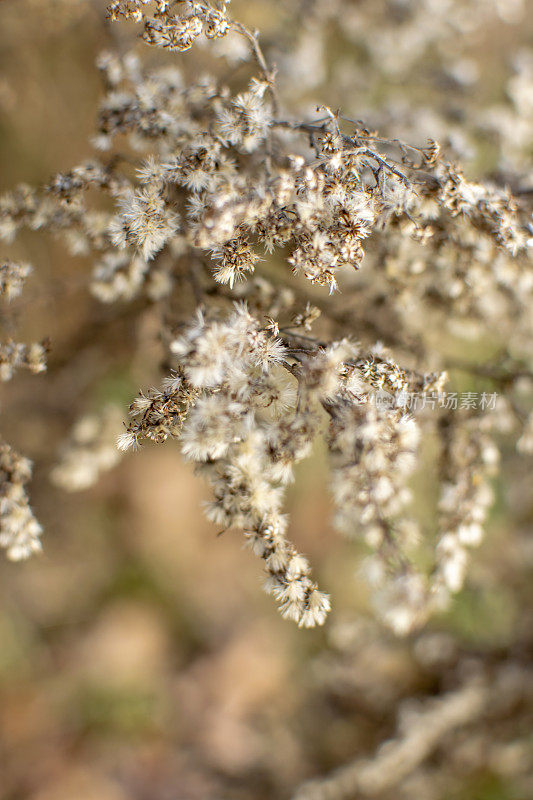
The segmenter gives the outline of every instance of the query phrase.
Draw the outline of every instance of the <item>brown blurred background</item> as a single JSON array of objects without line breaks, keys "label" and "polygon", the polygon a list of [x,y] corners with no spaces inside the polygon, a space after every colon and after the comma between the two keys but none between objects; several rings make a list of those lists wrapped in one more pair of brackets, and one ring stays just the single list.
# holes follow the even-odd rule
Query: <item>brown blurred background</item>
[{"label": "brown blurred background", "polygon": [[[50,372],[37,376],[19,375],[1,390],[1,432],[15,448],[34,460],[31,503],[44,528],[43,554],[19,565],[0,560],[0,799],[5,800],[195,800],[286,798],[301,780],[371,751],[394,730],[395,703],[402,697],[440,687],[441,676],[419,666],[409,643],[398,643],[382,631],[362,639],[365,646],[343,656],[344,639],[371,625],[365,591],[357,575],[361,552],[331,530],[323,453],[302,465],[289,498],[292,537],[310,559],[321,585],[333,595],[335,611],[325,630],[301,631],[282,619],[261,589],[261,566],[233,530],[220,536],[200,512],[206,489],[182,461],[176,445],[148,446],[127,457],[90,490],[69,495],[51,484],[48,473],[58,459],[58,449],[77,417],[112,402],[126,408],[136,392],[158,381],[163,353],[157,336],[159,312],[152,307],[105,308],[88,294],[89,258],[67,256],[61,242],[43,234],[27,234],[2,250],[3,257],[22,258],[35,266],[21,298],[2,314],[3,335],[26,341],[51,337]],[[86,0],[4,0],[0,4],[0,191],[22,182],[36,184],[94,154],[89,144],[101,89],[94,61],[102,48],[125,47],[133,35],[129,28],[111,30],[104,18],[104,3]],[[450,611],[430,627],[477,655],[497,652],[525,634],[532,619],[531,590],[533,508],[528,470],[510,454],[507,478],[500,481],[488,537],[465,588]],[[527,34],[516,25],[501,36],[491,17],[482,36],[494,46],[483,54],[489,80],[483,84],[487,98],[501,77],[506,58]],[[465,779],[456,797],[471,800],[526,800],[510,776],[484,772]],[[284,3],[232,2],[232,16],[265,28],[266,39],[291,12]],[[344,74],[351,64],[359,82],[358,54],[342,53]],[[327,75],[316,89],[319,101],[327,100]],[[424,104],[440,90],[424,84]],[[340,103],[338,80],[330,104]]]}]

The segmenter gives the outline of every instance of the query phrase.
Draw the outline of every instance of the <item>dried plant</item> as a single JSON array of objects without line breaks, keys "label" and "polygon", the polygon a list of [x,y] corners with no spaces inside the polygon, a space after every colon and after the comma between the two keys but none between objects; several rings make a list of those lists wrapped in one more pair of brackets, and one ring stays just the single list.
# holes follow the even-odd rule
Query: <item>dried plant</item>
[{"label": "dried plant", "polygon": [[[238,89],[208,74],[191,79],[172,61],[146,68],[135,54],[102,54],[98,62],[106,88],[94,141],[102,156],[55,177],[42,191],[23,186],[0,198],[0,234],[9,242],[22,227],[59,233],[73,253],[96,253],[91,292],[106,304],[143,296],[163,309],[161,334],[173,367],[158,389],[143,390],[130,407],[132,419],[117,443],[122,451],[143,441],[179,440],[183,454],[211,484],[212,498],[206,512],[218,527],[238,527],[265,564],[267,590],[278,601],[282,614],[305,627],[323,623],[331,602],[310,577],[310,565],[289,541],[282,499],[295,467],[321,439],[329,451],[336,528],[368,547],[365,569],[379,616],[399,634],[412,631],[462,587],[471,550],[480,544],[492,496],[490,481],[499,460],[494,438],[504,421],[516,431],[521,452],[531,451],[531,415],[515,401],[515,387],[532,381],[531,354],[533,285],[530,196],[512,192],[501,176],[482,182],[467,179],[435,140],[408,143],[322,105],[312,120],[291,113],[286,80],[265,57],[257,33],[231,18],[228,3],[117,0],[108,7],[109,19],[137,22],[145,43],[174,54],[213,39],[230,60],[244,43],[252,72]],[[86,420],[53,476],[65,487],[86,486],[117,459]],[[419,443],[434,439],[442,489],[431,530],[419,529],[409,478],[423,461]],[[434,329],[442,325],[453,334],[484,336],[498,328],[499,357],[489,363],[455,363],[437,346]],[[455,368],[486,378],[495,392],[484,392],[480,404],[464,396],[454,405],[446,371]],[[9,378],[16,365],[40,372],[44,364],[45,346],[2,345],[2,377]],[[7,298],[17,293],[28,268],[5,264],[0,285]],[[184,281],[189,282],[198,306],[195,317],[179,302]],[[422,25],[415,14],[404,33],[418,31]]]},{"label": "dried plant", "polygon": [[[41,550],[40,535],[43,530],[33,514],[25,486],[31,478],[32,464],[30,460],[20,455],[7,443],[0,439],[0,546],[6,549],[7,557],[15,561],[27,558],[32,554]],[[10,381],[16,368],[24,367],[35,373],[46,371],[46,343],[28,345],[10,341],[0,344],[0,381]],[[31,271],[30,265],[8,262],[0,267],[0,293],[8,301],[20,294],[25,280]]]},{"label": "dried plant", "polygon": [[[68,614],[34,612],[37,671],[50,640],[52,701],[28,703],[20,721],[9,705],[0,726],[19,745],[41,715],[57,715],[35,776],[27,777],[27,758],[6,770],[7,793],[34,798],[99,796],[323,800],[433,800],[532,796],[531,544],[528,471],[533,450],[533,149],[533,53],[519,46],[500,76],[483,78],[483,54],[501,28],[526,42],[526,0],[273,0],[269,3],[222,0],[104,0],[109,4],[99,33],[109,44],[96,63],[103,85],[90,158],[35,188],[22,184],[0,196],[2,338],[0,342],[0,378],[16,399],[1,410],[5,429],[17,412],[23,421],[5,436],[36,462],[34,505],[45,530],[73,522],[65,494],[100,484],[116,512],[126,476],[128,493],[153,497],[144,534],[160,506],[158,465],[167,471],[174,451],[191,464],[209,492],[203,507],[214,535],[233,530],[260,560],[265,588],[285,618],[302,628],[326,627],[307,636],[272,616],[256,641],[249,632],[261,627],[248,608],[235,620],[242,574],[218,565],[228,537],[214,540],[215,565],[199,547],[203,573],[189,583],[167,566],[168,540],[137,542],[127,513],[124,538],[95,531],[95,551],[106,540],[90,578],[65,555]],[[19,259],[28,231],[36,238],[50,235],[93,271],[86,277],[88,319],[71,341],[38,339],[42,323],[18,326],[32,306],[31,287],[48,281],[36,258]],[[1,439],[0,444],[0,545],[12,561],[40,552],[42,529],[29,504],[32,463]],[[317,543],[289,517],[292,485],[305,461],[323,471],[331,524],[341,535],[324,570]],[[28,0],[32,12],[66,38],[87,9],[97,18],[98,2]],[[214,630],[219,622],[214,604],[228,604],[228,628],[205,633],[185,594],[199,584]],[[92,705],[113,706],[114,691],[127,709],[105,748]],[[60,750],[76,730],[76,755],[66,746],[67,782],[47,785],[53,748]],[[151,721],[139,744],[119,740],[145,700]],[[136,564],[137,552],[158,558],[175,594]],[[342,610],[345,574],[365,587],[357,612]],[[57,453],[38,440],[35,407],[63,441]],[[271,689],[244,687],[251,700],[229,690],[247,670],[254,680],[272,679]],[[479,589],[490,599],[473,607],[470,636],[465,604]],[[159,710],[179,695],[183,725]],[[77,707],[85,679],[90,689],[86,723]],[[26,407],[26,382],[48,388]],[[154,461],[132,452],[167,442]],[[102,477],[125,458],[129,459],[104,488]],[[31,593],[41,580],[30,562],[27,574]],[[69,602],[78,574],[83,601]],[[507,490],[505,517],[492,510]],[[234,599],[223,596],[230,581],[240,585]],[[110,354],[109,376],[98,363]]]}]

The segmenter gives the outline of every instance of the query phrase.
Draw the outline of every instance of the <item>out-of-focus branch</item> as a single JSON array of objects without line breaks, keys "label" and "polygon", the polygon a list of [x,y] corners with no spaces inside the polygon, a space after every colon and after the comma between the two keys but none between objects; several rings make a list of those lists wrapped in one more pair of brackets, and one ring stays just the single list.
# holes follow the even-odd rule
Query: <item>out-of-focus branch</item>
[{"label": "out-of-focus branch", "polygon": [[429,701],[427,707],[408,723],[407,729],[396,738],[381,746],[373,760],[357,759],[324,778],[306,783],[295,794],[293,800],[349,800],[359,795],[374,796],[395,786],[415,769],[433,752],[445,735],[457,728],[476,720],[483,713],[489,698],[489,688],[485,683],[473,682],[439,699]]}]

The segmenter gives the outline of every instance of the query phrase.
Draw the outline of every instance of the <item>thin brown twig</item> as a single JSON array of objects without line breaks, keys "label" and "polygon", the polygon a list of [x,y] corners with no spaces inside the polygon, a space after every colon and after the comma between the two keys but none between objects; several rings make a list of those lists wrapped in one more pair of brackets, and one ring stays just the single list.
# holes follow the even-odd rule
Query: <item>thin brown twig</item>
[{"label": "thin brown twig", "polygon": [[240,22],[232,20],[230,25],[238,32],[245,37],[251,46],[252,52],[261,71],[267,83],[272,99],[274,115],[279,113],[280,104],[278,92],[275,83],[276,71],[275,67],[269,67],[260,45],[258,31],[252,31]]}]

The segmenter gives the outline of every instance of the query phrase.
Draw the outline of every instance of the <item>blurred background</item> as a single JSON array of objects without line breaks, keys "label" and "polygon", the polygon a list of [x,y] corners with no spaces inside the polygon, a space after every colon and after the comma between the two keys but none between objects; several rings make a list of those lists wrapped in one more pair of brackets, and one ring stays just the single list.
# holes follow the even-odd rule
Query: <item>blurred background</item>
[{"label": "blurred background", "polygon": [[[90,258],[68,255],[62,243],[48,235],[29,233],[2,248],[2,257],[29,261],[35,268],[20,298],[2,309],[2,337],[23,341],[51,339],[48,373],[36,376],[21,374],[1,388],[0,424],[4,438],[35,462],[30,502],[44,529],[43,554],[19,564],[0,559],[0,800],[249,800],[288,798],[300,783],[355,758],[373,755],[379,743],[393,735],[399,706],[408,698],[438,696],[475,664],[531,666],[533,638],[533,496],[530,463],[506,447],[487,538],[453,607],[409,641],[398,641],[374,623],[358,573],[362,552],[330,529],[325,457],[320,451],[302,465],[290,493],[291,537],[313,564],[319,583],[334,597],[334,612],[325,629],[303,632],[281,618],[261,589],[261,567],[234,530],[221,535],[201,514],[206,490],[172,444],[145,447],[125,458],[87,491],[65,493],[49,479],[74,422],[107,406],[119,420],[137,391],[159,381],[164,354],[158,335],[160,315],[157,305],[137,302],[108,308],[89,295]],[[393,119],[397,136],[436,137],[466,163],[469,175],[523,172],[531,158],[533,109],[533,6],[526,0],[297,2],[233,0],[231,15],[261,30],[266,49],[280,67],[280,80],[299,86],[293,108],[310,115],[321,102],[385,128]],[[90,144],[101,90],[95,60],[102,49],[144,49],[132,27],[105,22],[105,3],[95,0],[1,0],[0,13],[0,191],[25,183],[37,184],[95,154]],[[465,800],[526,800],[533,797],[533,698],[529,695],[497,712],[494,719],[438,749],[418,783],[403,783],[382,796]],[[239,70],[228,44],[226,71]],[[156,57],[184,62],[190,54]],[[190,64],[203,66],[201,47]]]}]

